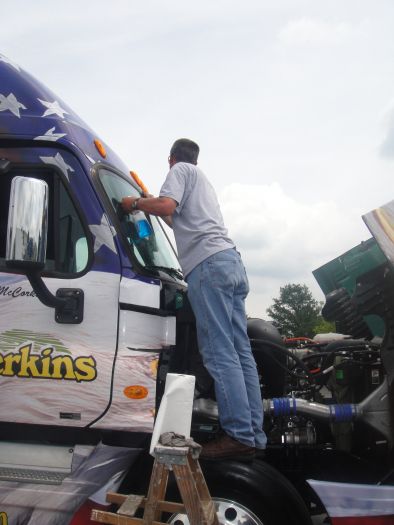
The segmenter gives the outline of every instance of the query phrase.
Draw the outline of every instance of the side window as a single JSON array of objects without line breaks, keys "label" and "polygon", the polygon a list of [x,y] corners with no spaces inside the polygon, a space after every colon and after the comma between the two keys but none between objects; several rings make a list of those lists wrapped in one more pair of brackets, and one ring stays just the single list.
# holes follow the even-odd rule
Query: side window
[{"label": "side window", "polygon": [[49,186],[49,209],[46,263],[44,272],[66,274],[73,274],[81,272],[86,268],[88,260],[88,245],[86,233],[78,213],[65,186],[58,176],[53,172],[20,168],[22,169],[13,169],[5,174],[0,174],[0,270],[5,267],[6,238],[11,182],[14,177],[18,175],[43,179]]},{"label": "side window", "polygon": [[60,182],[59,187],[59,233],[56,262],[55,266],[57,271],[64,273],[76,273],[84,270],[88,261],[88,245],[86,236],[81,221],[73,204],[64,186]]},{"label": "side window", "polygon": [[[100,182],[114,213],[118,215],[122,235],[127,242],[138,264],[146,269],[166,269],[173,270],[178,273],[181,271],[176,255],[159,222],[157,217],[148,215],[142,212],[126,214],[127,215],[119,214],[119,207],[123,197],[130,196],[139,196],[139,192],[135,189],[131,183],[120,176],[104,168],[99,171],[99,178]],[[138,223],[141,216],[149,225],[148,231],[144,232],[140,230]]]}]

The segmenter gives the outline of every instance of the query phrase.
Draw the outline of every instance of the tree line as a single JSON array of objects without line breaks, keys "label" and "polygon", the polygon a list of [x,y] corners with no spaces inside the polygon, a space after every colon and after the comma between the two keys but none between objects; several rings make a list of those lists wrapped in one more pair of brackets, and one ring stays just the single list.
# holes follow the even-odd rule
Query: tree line
[{"label": "tree line", "polygon": [[318,333],[336,332],[334,323],[325,321],[321,314],[322,306],[325,304],[314,299],[310,290],[305,284],[287,284],[280,288],[279,298],[273,298],[273,304],[266,311],[283,336],[290,337],[307,337],[312,338]]}]

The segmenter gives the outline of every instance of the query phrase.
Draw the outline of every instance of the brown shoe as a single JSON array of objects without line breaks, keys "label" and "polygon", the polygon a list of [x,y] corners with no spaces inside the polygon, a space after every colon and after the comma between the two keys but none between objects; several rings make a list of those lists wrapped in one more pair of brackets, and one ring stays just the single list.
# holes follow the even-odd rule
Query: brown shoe
[{"label": "brown shoe", "polygon": [[222,436],[203,445],[201,454],[200,455],[200,459],[205,460],[216,461],[229,459],[241,461],[252,461],[255,456],[255,448],[245,445],[225,434]]}]

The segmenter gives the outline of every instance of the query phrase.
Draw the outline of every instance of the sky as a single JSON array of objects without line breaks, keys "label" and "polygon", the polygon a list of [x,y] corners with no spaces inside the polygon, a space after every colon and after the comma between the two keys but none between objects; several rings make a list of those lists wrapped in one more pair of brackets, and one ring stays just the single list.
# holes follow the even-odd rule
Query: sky
[{"label": "sky", "polygon": [[267,318],[266,309],[286,283],[307,283],[317,301],[325,299],[311,272],[371,236],[360,216],[393,199],[394,137],[394,2],[390,0],[217,0],[166,0],[58,1],[2,0],[2,28],[0,34],[0,52],[41,80],[80,115],[107,145],[116,151],[130,169],[136,171],[154,195],[158,193],[168,169],[167,158],[171,144],[179,137],[191,138],[201,146],[199,165],[216,188],[228,231],[243,256],[251,287],[247,303],[247,315]]}]

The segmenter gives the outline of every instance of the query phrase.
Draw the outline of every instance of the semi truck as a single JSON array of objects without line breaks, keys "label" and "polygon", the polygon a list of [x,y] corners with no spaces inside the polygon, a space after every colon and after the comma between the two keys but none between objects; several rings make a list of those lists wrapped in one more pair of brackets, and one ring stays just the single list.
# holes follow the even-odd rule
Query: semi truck
[{"label": "semi truck", "polygon": [[[64,102],[17,64],[0,54],[0,525],[85,525],[91,522],[91,508],[107,508],[106,492],[146,493],[152,465],[149,444],[167,373],[193,374],[196,379],[191,435],[200,443],[214,438],[220,430],[212,379],[204,368],[198,349],[194,316],[187,299],[187,289],[174,249],[160,219],[142,213],[122,214],[120,206],[123,196],[141,196],[144,187],[112,150]],[[366,217],[378,259],[343,284],[336,273],[330,281],[330,268],[323,267],[315,274],[327,296],[326,315],[346,328],[348,337],[338,343],[309,343],[300,348],[287,348],[273,325],[260,319],[248,319],[248,330],[261,382],[268,445],[265,456],[248,463],[234,461],[202,462],[204,474],[216,504],[221,524],[279,525],[311,524],[314,515],[325,513],[334,525],[355,523],[388,524],[394,520],[393,433],[393,289],[392,226],[393,203]],[[384,328],[383,336],[377,338],[365,317],[372,312]],[[172,524],[188,523],[187,516],[178,514],[162,518]],[[169,490],[176,499],[176,487],[170,484]],[[342,265],[342,278],[350,269]]]}]

